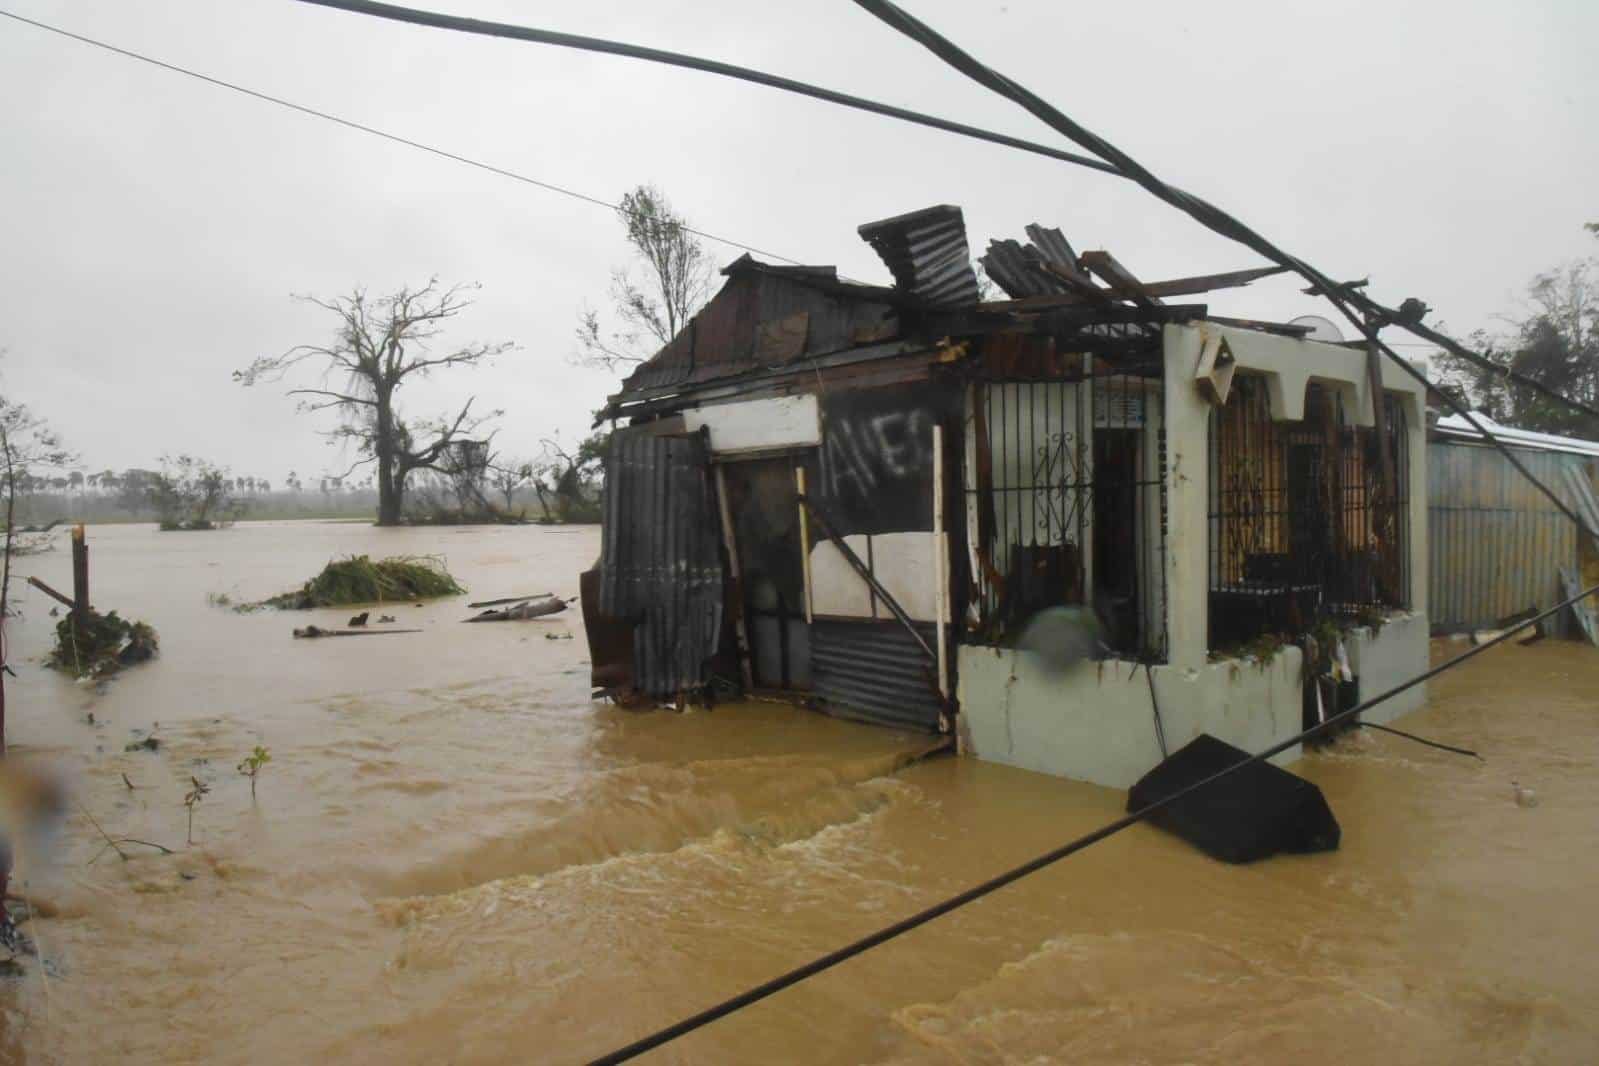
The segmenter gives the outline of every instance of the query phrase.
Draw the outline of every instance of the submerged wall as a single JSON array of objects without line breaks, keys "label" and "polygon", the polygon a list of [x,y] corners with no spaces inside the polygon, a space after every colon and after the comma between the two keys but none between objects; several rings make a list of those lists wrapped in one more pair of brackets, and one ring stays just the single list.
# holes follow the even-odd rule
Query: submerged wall
[{"label": "submerged wall", "polygon": [[[1085,661],[1062,672],[1050,671],[1035,653],[982,646],[959,648],[960,728],[964,749],[982,759],[1115,788],[1127,788],[1162,760],[1144,666],[1119,660]],[[1169,752],[1177,750],[1203,732],[1253,753],[1303,730],[1302,652],[1288,646],[1265,666],[1249,660],[1229,660],[1190,668],[1158,665],[1153,668],[1154,687]],[[1375,636],[1366,628],[1354,632],[1347,651],[1365,699],[1423,672],[1429,659],[1426,616],[1410,612],[1388,621]],[[1426,685],[1419,685],[1362,716],[1382,724],[1425,705]],[[1298,759],[1302,749],[1296,744],[1271,760],[1281,765]]]},{"label": "submerged wall", "polygon": [[[1162,760],[1144,666],[1117,660],[1081,662],[1061,673],[1050,672],[1036,653],[980,646],[962,646],[958,659],[963,743],[978,758],[1116,788],[1126,788]],[[1299,731],[1302,714],[1299,650],[1288,647],[1267,665],[1240,660],[1191,668],[1156,665],[1152,675],[1169,751],[1176,751],[1203,731],[1251,752]],[[1297,745],[1273,760],[1280,763],[1299,757]]]},{"label": "submerged wall", "polygon": [[[1411,612],[1390,618],[1374,636],[1369,629],[1357,629],[1349,643],[1351,666],[1358,679],[1361,699],[1367,700],[1425,671],[1429,667],[1430,639],[1428,617],[1417,612]],[[1363,719],[1383,724],[1425,706],[1427,687],[1424,682],[1362,714]]]}]

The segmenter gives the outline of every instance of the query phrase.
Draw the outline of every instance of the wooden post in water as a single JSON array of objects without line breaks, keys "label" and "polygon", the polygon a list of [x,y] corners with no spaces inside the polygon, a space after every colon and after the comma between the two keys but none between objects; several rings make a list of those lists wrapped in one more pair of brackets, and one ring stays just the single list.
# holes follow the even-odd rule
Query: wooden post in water
[{"label": "wooden post in water", "polygon": [[83,624],[90,609],[88,552],[84,525],[80,523],[74,526],[71,532],[73,584],[73,608],[78,624]]}]

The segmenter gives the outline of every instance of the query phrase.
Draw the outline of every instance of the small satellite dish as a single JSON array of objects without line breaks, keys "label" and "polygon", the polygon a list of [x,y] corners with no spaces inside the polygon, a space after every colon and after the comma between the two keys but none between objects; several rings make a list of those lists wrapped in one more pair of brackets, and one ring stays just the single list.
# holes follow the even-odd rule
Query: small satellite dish
[{"label": "small satellite dish", "polygon": [[1307,335],[1307,339],[1331,343],[1341,343],[1344,339],[1338,327],[1331,321],[1323,316],[1312,314],[1308,314],[1291,319],[1289,325],[1307,327],[1311,330]]}]

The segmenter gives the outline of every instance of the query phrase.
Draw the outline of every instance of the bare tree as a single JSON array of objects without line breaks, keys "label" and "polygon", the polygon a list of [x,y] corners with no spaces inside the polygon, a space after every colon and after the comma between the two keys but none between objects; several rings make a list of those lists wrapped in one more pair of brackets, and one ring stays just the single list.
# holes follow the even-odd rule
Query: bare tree
[{"label": "bare tree", "polygon": [[530,483],[535,475],[534,463],[530,460],[508,457],[496,456],[490,466],[489,480],[492,487],[504,496],[505,510],[509,513],[514,505],[514,494],[519,488]]},{"label": "bare tree", "polygon": [[438,469],[453,441],[467,436],[498,411],[474,417],[470,399],[456,415],[410,422],[396,408],[396,394],[405,383],[445,368],[476,366],[512,348],[510,343],[475,343],[437,355],[431,346],[445,323],[470,305],[466,286],[441,287],[435,277],[419,288],[404,287],[390,295],[371,298],[362,287],[336,298],[298,297],[338,317],[338,332],[328,345],[300,345],[280,355],[259,358],[233,377],[246,386],[277,380],[304,363],[321,367],[320,387],[291,388],[288,394],[301,397],[302,410],[336,410],[342,423],[327,436],[355,443],[360,457],[346,473],[368,463],[375,464],[378,489],[378,525],[394,525],[401,521],[407,477],[416,469]]},{"label": "bare tree", "polygon": [[675,337],[709,297],[715,271],[704,247],[658,188],[643,184],[624,195],[618,209],[630,244],[643,265],[646,279],[637,283],[627,267],[613,271],[610,294],[618,326],[607,330],[596,311],[586,308],[580,315],[576,335],[579,345],[579,363],[611,370],[643,361]]},{"label": "bare tree", "polygon": [[542,440],[543,454],[534,467],[533,489],[538,497],[544,521],[573,522],[595,522],[599,520],[598,495],[603,472],[603,461],[609,442],[609,432],[592,433],[570,452],[554,439]]},{"label": "bare tree", "polygon": [[4,534],[3,561],[0,565],[0,756],[5,752],[5,673],[10,670],[5,658],[4,628],[10,613],[9,591],[13,556],[20,547],[16,534],[16,505],[18,492],[35,476],[29,470],[44,467],[59,467],[70,461],[71,457],[48,426],[26,406],[0,394],[0,489],[4,494]]}]

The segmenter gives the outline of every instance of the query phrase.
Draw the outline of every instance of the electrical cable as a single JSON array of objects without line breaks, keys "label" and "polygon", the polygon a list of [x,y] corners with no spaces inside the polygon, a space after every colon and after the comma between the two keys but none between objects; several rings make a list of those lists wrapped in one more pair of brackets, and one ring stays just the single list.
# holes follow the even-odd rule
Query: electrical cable
[{"label": "electrical cable", "polygon": [[[1011,80],[985,66],[897,6],[878,0],[856,0],[861,7],[919,42],[981,84],[1019,104],[1076,143],[1104,158],[1096,159],[1059,150],[1038,143],[752,69],[690,55],[603,39],[435,12],[369,0],[298,0],[298,2],[407,24],[631,58],[728,77],[1033,153],[1135,181],[1219,234],[1240,242],[1311,281],[1367,339],[1435,394],[1439,395],[1580,528],[1583,520],[1525,468],[1465,406],[1430,382],[1376,336],[1382,324],[1395,324],[1484,369],[1505,376],[1576,411],[1599,419],[1599,410],[1561,394],[1511,368],[1500,366],[1443,334],[1351,290],[1342,290],[1329,278],[1266,241],[1236,219],[1197,196],[1163,182],[1111,144],[1077,124]],[[1363,312],[1382,321],[1374,326],[1341,303],[1340,293]]]},{"label": "electrical cable", "polygon": [[740,80],[1017,149],[1112,174],[1115,169],[1101,161],[1026,140],[757,70],[690,55],[598,38],[545,30],[525,26],[451,15],[368,0],[299,0],[299,2],[413,25],[619,56],[704,72]]},{"label": "electrical cable", "polygon": [[1331,730],[1346,721],[1486,651],[1540,621],[1599,592],[1598,583],[1559,604],[1500,633],[1496,637],[1329,718],[1311,728],[1280,741],[1193,784],[923,910],[614,1051],[591,1060],[591,1066],[607,1066],[629,1060],[761,1000],[974,901],[1122,831],[1227,776]]},{"label": "electrical cable", "polygon": [[[1130,179],[1108,163],[1019,138],[748,68],[683,54],[589,37],[449,15],[363,0],[298,0],[304,3],[410,24],[616,55],[686,68],[742,80],[1012,148]],[[151,57],[5,10],[0,15],[112,52],[464,164],[619,212],[623,210],[619,204],[537,179]],[[1394,322],[1434,345],[1487,371],[1501,375],[1575,411],[1599,418],[1599,410],[1562,394],[1512,368],[1501,366],[1419,322]],[[683,228],[697,236],[794,265],[803,265],[801,261],[690,227]],[[1493,442],[1492,435],[1451,397],[1428,382],[1428,387],[1444,397],[1483,435]],[[1393,320],[1396,313],[1364,297],[1363,302]],[[1184,193],[1193,203],[1204,204],[1197,197]],[[1384,353],[1398,361],[1397,355],[1384,347]],[[1354,321],[1347,308],[1338,309]]]},{"label": "electrical cable", "polygon": [[[566,187],[535,178],[333,114],[124,48],[5,10],[0,10],[1,16],[129,58],[245,95],[478,169],[624,214],[622,205]],[[767,251],[745,243],[684,225],[684,231],[699,237],[792,265],[805,265],[802,261]]]},{"label": "electrical cable", "polygon": [[1475,751],[1438,742],[1382,724],[1361,721],[1355,724],[1361,727],[1387,732],[1424,745],[1446,751],[1476,758],[1481,761],[1486,761],[1482,755]]},{"label": "electrical cable", "polygon": [[[1234,217],[1197,196],[1165,183],[1114,144],[1084,127],[1012,79],[988,67],[888,0],[853,0],[860,7],[918,43],[973,80],[1023,108],[1068,139],[1114,165],[1119,173],[1220,235],[1245,245],[1264,257],[1301,275],[1340,311],[1371,344],[1457,412],[1515,468],[1579,528],[1599,536],[1569,504],[1538,478],[1461,401],[1441,390],[1378,337],[1381,325],[1391,323],[1412,327],[1399,312],[1383,306],[1352,287],[1340,285],[1308,263],[1283,250]],[[1457,355],[1466,351],[1439,333],[1427,338],[1446,344]]]}]

